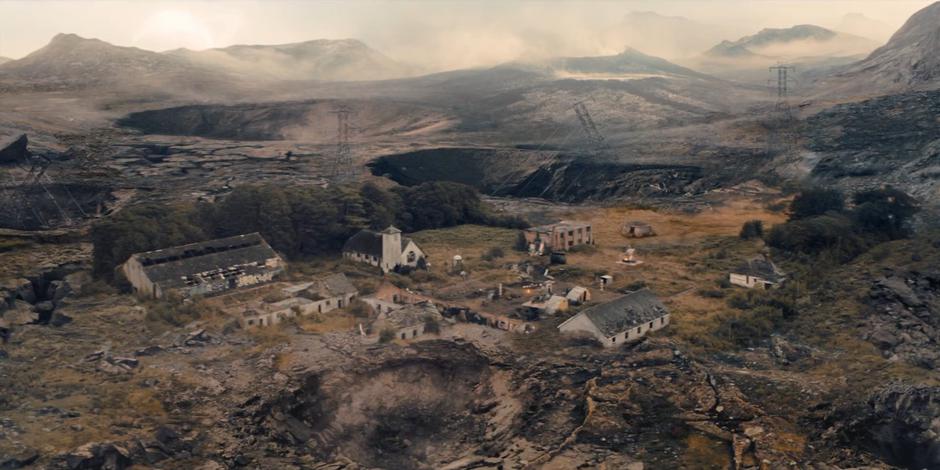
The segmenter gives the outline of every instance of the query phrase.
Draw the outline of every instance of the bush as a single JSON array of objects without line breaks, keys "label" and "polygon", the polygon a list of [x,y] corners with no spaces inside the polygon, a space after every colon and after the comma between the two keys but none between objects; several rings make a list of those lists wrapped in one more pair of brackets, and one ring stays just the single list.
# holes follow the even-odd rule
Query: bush
[{"label": "bush", "polygon": [[854,202],[856,206],[854,213],[855,220],[860,229],[870,233],[875,237],[879,239],[895,240],[909,236],[908,222],[920,209],[914,199],[906,194],[891,187],[881,189],[861,192],[854,196]]},{"label": "bush", "polygon": [[370,316],[372,312],[371,306],[365,302],[359,299],[353,299],[350,303],[348,308],[349,313],[358,318],[366,318]]},{"label": "bush", "polygon": [[769,337],[781,322],[783,317],[780,311],[771,307],[764,306],[754,310],[740,313],[729,313],[720,315],[718,324],[713,335],[738,347],[750,347],[758,345]]},{"label": "bush", "polygon": [[481,258],[486,261],[491,261],[502,258],[506,255],[504,251],[501,247],[492,247],[483,254]]},{"label": "bush", "polygon": [[762,220],[752,220],[744,223],[739,234],[740,238],[747,240],[757,238],[763,237],[764,233],[764,228]]},{"label": "bush", "polygon": [[146,319],[150,321],[165,323],[177,327],[183,326],[206,316],[211,312],[211,308],[197,300],[193,300],[182,302],[179,299],[167,298],[162,300],[149,303],[147,307]]},{"label": "bush", "polygon": [[798,220],[823,215],[832,212],[838,213],[844,211],[845,207],[845,195],[840,191],[835,189],[815,188],[802,191],[798,194],[790,204],[790,220]]},{"label": "bush", "polygon": [[394,340],[396,336],[395,330],[388,328],[384,328],[386,329],[381,330],[379,334],[379,343],[386,343],[390,342]]},{"label": "bush", "polygon": [[866,251],[869,245],[867,241],[856,232],[854,222],[844,215],[832,214],[793,221],[774,226],[767,235],[766,240],[769,246],[792,253],[799,253],[811,255],[819,255],[826,252],[836,260],[847,261]]},{"label": "bush", "polygon": [[528,242],[525,237],[524,233],[521,231],[517,233],[515,244],[514,243],[514,248],[519,251],[527,252],[529,247],[528,246]]},{"label": "bush", "polygon": [[713,298],[717,299],[725,297],[725,293],[721,290],[711,289],[701,289],[697,291],[699,295],[704,298]]}]

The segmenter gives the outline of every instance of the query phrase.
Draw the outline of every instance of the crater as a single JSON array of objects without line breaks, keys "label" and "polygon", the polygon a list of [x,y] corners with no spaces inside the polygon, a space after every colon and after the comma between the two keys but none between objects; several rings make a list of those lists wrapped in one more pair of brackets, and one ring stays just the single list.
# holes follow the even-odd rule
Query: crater
[{"label": "crater", "polygon": [[412,469],[438,468],[486,445],[496,435],[505,435],[520,408],[515,398],[508,393],[504,372],[497,370],[472,346],[439,341],[413,344],[408,350],[370,366],[364,366],[357,370],[335,370],[306,376],[298,389],[275,400],[266,413],[266,425],[277,439],[327,462],[342,456],[368,467]]},{"label": "crater", "polygon": [[119,126],[135,129],[146,134],[201,137],[226,140],[267,141],[288,140],[310,142],[334,143],[337,135],[337,112],[342,106],[349,111],[350,140],[381,136],[413,136],[449,128],[453,123],[453,119],[444,114],[423,106],[380,100],[309,100],[301,101],[262,103],[189,105],[130,113],[116,122]]},{"label": "crater", "polygon": [[623,197],[673,196],[702,190],[703,169],[697,166],[685,165],[624,163],[597,160],[586,156],[571,156],[560,153],[515,148],[507,149],[481,148],[436,148],[380,157],[370,164],[372,174],[379,176],[386,176],[402,185],[415,185],[431,181],[449,181],[472,185],[482,192],[496,196],[535,197],[566,202],[575,202]]}]

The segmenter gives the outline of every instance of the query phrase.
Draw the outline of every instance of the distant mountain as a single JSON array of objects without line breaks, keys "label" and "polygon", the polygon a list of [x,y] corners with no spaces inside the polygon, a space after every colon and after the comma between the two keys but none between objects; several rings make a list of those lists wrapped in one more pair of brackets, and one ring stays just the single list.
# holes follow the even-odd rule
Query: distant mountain
[{"label": "distant mountain", "polygon": [[768,78],[767,67],[783,63],[794,66],[802,79],[809,79],[860,59],[876,47],[877,43],[869,39],[812,25],[799,25],[790,28],[774,29],[765,29],[753,35],[746,36],[734,41],[723,41],[695,59],[689,61],[687,65],[703,72],[722,78],[755,83],[765,83]]},{"label": "distant mountain", "polygon": [[0,56],[0,64],[1,64],[12,61],[14,59],[12,59],[5,57]]},{"label": "distant mountain", "polygon": [[183,58],[195,64],[212,67],[218,67],[234,73],[277,79],[338,81],[359,80],[381,80],[416,75],[415,69],[395,61],[357,40],[352,39],[336,40],[321,39],[297,43],[274,45],[237,45],[223,48],[200,51],[182,49],[166,52],[170,56]]},{"label": "distant mountain", "polygon": [[869,89],[875,93],[880,87],[883,91],[902,90],[913,88],[932,88],[940,86],[940,11],[940,2],[936,2],[913,15],[891,38],[887,44],[877,49],[865,59],[848,67],[831,80],[836,87],[847,88]]},{"label": "distant mountain", "polygon": [[836,57],[849,56],[871,52],[878,45],[870,39],[834,31],[814,25],[798,25],[789,28],[779,29],[765,29],[754,35],[744,37],[736,41],[724,41],[705,53],[708,57],[725,58],[754,57],[759,56],[777,59],[786,59],[827,56]]},{"label": "distant mountain", "polygon": [[665,16],[652,12],[631,12],[625,16],[621,22],[603,33],[606,44],[619,48],[626,46],[644,51],[655,56],[673,59],[695,56],[707,49],[708,45],[719,41],[727,34],[727,30],[717,26],[694,21],[684,17]]},{"label": "distant mountain", "polygon": [[548,63],[551,68],[560,78],[628,78],[643,78],[649,76],[667,76],[706,79],[711,79],[712,77],[678,65],[661,58],[645,54],[633,48],[628,48],[619,54],[608,56],[556,58]]},{"label": "distant mountain", "polygon": [[868,38],[881,42],[886,41],[896,31],[893,27],[886,23],[868,17],[859,13],[851,13],[844,15],[839,24],[834,27],[835,30]]},{"label": "distant mountain", "polygon": [[17,89],[50,90],[93,88],[97,87],[117,91],[134,88],[141,93],[157,90],[170,90],[176,93],[198,93],[208,91],[219,91],[221,84],[234,84],[238,80],[210,68],[194,65],[184,59],[131,47],[116,46],[100,40],[83,38],[74,34],[58,34],[47,45],[23,58],[0,64],[0,85]]}]

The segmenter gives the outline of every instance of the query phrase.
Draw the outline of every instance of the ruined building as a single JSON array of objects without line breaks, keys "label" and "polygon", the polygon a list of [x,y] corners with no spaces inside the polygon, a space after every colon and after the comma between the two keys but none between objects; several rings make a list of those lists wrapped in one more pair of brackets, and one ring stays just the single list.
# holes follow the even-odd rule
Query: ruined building
[{"label": "ruined building", "polygon": [[578,245],[592,245],[594,241],[591,224],[584,222],[562,221],[557,223],[529,228],[523,231],[526,242],[533,250],[542,253],[549,251],[564,251]]},{"label": "ruined building", "polygon": [[426,255],[412,239],[402,236],[401,231],[392,225],[382,231],[362,230],[349,239],[343,247],[343,256],[349,259],[379,267],[385,272],[393,271],[402,267],[416,268],[426,265]]},{"label": "ruined building", "polygon": [[122,265],[121,270],[136,292],[141,295],[154,298],[161,298],[172,292],[188,297],[199,295],[211,295],[237,288],[255,285],[269,281],[284,270],[285,264],[281,258],[258,233],[253,233],[134,254]]},{"label": "ruined building", "polygon": [[284,298],[271,302],[260,301],[246,308],[243,313],[241,322],[243,327],[266,326],[275,325],[287,319],[292,318],[324,313],[347,307],[358,294],[358,290],[343,273],[329,275],[310,282],[294,285],[281,289],[281,294]]}]

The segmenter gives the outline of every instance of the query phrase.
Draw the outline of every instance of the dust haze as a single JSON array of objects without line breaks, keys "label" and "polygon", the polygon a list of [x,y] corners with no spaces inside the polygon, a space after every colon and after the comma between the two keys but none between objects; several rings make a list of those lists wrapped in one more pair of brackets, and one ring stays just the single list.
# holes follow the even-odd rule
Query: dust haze
[{"label": "dust haze", "polygon": [[[910,14],[930,3],[922,0],[847,2],[843,1],[657,1],[640,0],[621,2],[570,2],[385,2],[221,1],[215,2],[131,1],[2,2],[0,8],[5,18],[15,18],[0,36],[0,57],[19,58],[40,47],[58,32],[71,32],[117,44],[158,51],[182,48],[198,50],[241,44],[283,44],[319,38],[334,39],[357,38],[389,57],[422,72],[489,66],[509,61],[537,59],[550,56],[590,56],[616,54],[629,47],[674,61],[695,57],[719,41],[736,39],[764,28],[814,24],[883,43]],[[816,45],[809,43],[804,50],[787,50],[788,55],[809,56]],[[262,63],[272,65],[268,57]]]}]

